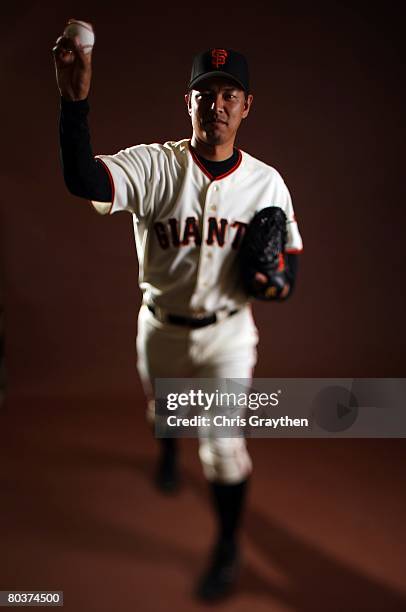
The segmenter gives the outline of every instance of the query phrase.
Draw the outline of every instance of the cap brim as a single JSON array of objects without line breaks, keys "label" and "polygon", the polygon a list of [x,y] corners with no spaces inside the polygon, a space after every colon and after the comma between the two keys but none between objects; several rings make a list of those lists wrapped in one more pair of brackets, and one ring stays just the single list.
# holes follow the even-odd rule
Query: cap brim
[{"label": "cap brim", "polygon": [[213,71],[211,72],[207,72],[194,78],[189,84],[188,88],[189,90],[194,89],[197,84],[212,77],[220,77],[232,80],[234,82],[245,91],[247,87],[233,75],[228,73],[224,71]]}]

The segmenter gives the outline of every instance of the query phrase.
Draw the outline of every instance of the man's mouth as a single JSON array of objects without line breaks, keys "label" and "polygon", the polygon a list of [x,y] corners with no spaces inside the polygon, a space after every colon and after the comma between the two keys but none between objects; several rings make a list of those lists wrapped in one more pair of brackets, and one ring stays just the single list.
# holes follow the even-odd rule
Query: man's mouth
[{"label": "man's mouth", "polygon": [[227,124],[226,121],[225,121],[218,119],[210,119],[206,121],[205,124],[218,125],[225,125]]}]

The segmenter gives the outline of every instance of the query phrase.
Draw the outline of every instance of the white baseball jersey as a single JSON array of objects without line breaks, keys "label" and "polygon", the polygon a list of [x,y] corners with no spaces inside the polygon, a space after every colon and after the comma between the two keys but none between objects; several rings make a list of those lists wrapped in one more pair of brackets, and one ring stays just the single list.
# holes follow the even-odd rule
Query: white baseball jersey
[{"label": "white baseball jersey", "polygon": [[201,164],[191,148],[189,138],[176,142],[133,146],[115,154],[97,156],[107,168],[111,179],[113,195],[111,203],[92,202],[100,214],[110,214],[121,211],[129,211],[133,216],[135,238],[139,264],[139,283],[144,296],[144,303],[153,304],[171,313],[187,316],[208,314],[224,309],[235,310],[247,303],[248,298],[241,286],[240,275],[236,257],[245,228],[257,211],[269,206],[277,206],[283,209],[287,217],[287,252],[298,253],[303,247],[289,192],[280,174],[270,166],[240,150],[234,167],[224,175],[213,178]]}]

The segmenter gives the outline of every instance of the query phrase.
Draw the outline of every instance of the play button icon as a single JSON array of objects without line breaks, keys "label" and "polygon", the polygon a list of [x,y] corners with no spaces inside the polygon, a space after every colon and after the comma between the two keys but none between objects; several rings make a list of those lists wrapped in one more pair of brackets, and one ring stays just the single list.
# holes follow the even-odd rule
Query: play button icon
[{"label": "play button icon", "polygon": [[320,391],[315,398],[313,402],[313,416],[314,420],[321,429],[330,432],[338,432],[347,430],[353,425],[357,418],[358,414],[358,403],[354,394],[349,390],[343,387],[337,386],[330,386]]}]

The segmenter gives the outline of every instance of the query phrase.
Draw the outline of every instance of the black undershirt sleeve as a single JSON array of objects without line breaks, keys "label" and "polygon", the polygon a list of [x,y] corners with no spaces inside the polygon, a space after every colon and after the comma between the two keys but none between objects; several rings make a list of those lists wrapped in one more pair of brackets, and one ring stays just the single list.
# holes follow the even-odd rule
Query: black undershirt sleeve
[{"label": "black undershirt sleeve", "polygon": [[112,202],[112,189],[108,173],[103,164],[94,157],[90,140],[90,134],[87,117],[89,112],[89,104],[87,100],[76,101],[72,102],[61,98],[61,103],[59,127],[60,147],[60,153],[64,179],[68,189],[73,195],[91,200],[102,202]]}]

